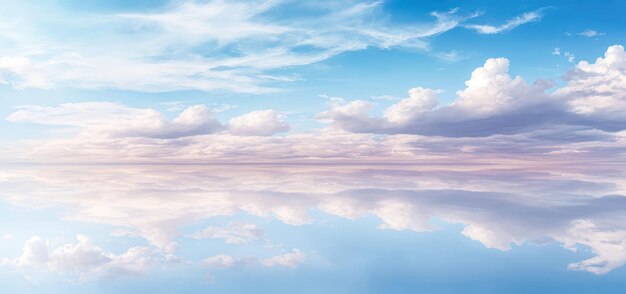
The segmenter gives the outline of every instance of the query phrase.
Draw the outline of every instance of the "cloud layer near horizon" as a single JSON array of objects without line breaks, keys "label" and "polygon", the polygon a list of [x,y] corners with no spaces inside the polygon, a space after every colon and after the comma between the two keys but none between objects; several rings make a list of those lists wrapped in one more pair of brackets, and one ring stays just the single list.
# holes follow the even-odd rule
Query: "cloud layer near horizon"
[{"label": "cloud layer near horizon", "polygon": [[504,58],[488,59],[484,65],[474,70],[464,89],[457,92],[458,100],[446,105],[440,105],[436,98],[442,90],[417,87],[410,90],[408,97],[386,108],[381,116],[369,116],[368,111],[375,105],[367,100],[346,101],[332,97],[329,110],[317,114],[316,118],[328,124],[325,128],[290,133],[289,116],[270,109],[253,111],[234,117],[223,123],[217,120],[212,109],[205,105],[189,106],[171,119],[155,109],[130,107],[119,103],[105,102],[66,103],[55,106],[22,105],[5,118],[12,123],[33,123],[68,128],[67,136],[9,142],[3,145],[0,155],[4,160],[34,162],[116,162],[120,163],[143,162],[180,163],[308,161],[312,160],[368,162],[444,162],[448,161],[475,162],[491,162],[510,159],[525,161],[562,160],[585,162],[597,160],[624,161],[626,114],[626,54],[622,46],[616,45],[608,48],[604,56],[592,63],[581,61],[565,75],[565,85],[547,92],[555,83],[542,80],[529,84],[520,76],[511,76],[508,71],[509,61]]},{"label": "cloud layer near horizon", "polygon": [[334,101],[331,105],[331,109],[317,116],[340,129],[358,133],[402,134],[414,134],[451,137],[485,137],[497,134],[516,134],[543,129],[570,127],[616,132],[626,130],[626,54],[622,45],[608,47],[604,57],[598,58],[595,63],[582,61],[565,75],[566,84],[551,93],[546,91],[555,85],[553,81],[539,80],[530,85],[520,76],[511,77],[509,73],[509,60],[505,58],[496,58],[488,59],[483,66],[474,70],[464,89],[457,92],[457,100],[450,104],[437,107],[437,94],[440,90],[417,87],[409,90],[409,97],[389,107],[384,113],[383,117],[369,117],[368,112],[373,106],[369,101],[357,100],[348,102]]}]

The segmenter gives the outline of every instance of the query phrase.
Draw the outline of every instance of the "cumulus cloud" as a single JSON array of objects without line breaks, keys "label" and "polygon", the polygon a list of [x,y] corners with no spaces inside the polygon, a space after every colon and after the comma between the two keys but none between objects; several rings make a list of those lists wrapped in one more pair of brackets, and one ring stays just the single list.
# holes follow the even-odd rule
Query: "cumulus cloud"
[{"label": "cumulus cloud", "polygon": [[346,102],[342,99],[338,98],[333,98],[330,102],[330,110],[317,114],[316,117],[323,122],[329,123],[345,130],[358,132],[359,129],[364,128],[374,128],[380,126],[384,121],[369,118],[368,112],[375,106],[370,102],[362,100],[357,100]]},{"label": "cumulus cloud", "polygon": [[556,91],[554,95],[566,101],[568,111],[577,114],[580,120],[594,121],[602,127],[614,130],[622,130],[626,117],[626,53],[621,45],[609,46],[603,57],[598,58],[593,64],[582,60],[565,77],[567,84]]},{"label": "cumulus cloud", "polygon": [[142,274],[149,270],[157,261],[150,248],[144,247],[134,247],[129,249],[124,253],[118,255],[105,251],[94,244],[86,235],[76,235],[77,244],[70,243],[59,246],[54,246],[54,242],[50,240],[45,240],[35,235],[24,243],[22,255],[14,259],[3,259],[2,265],[14,267],[23,271],[34,270],[45,270],[59,274],[76,275],[81,280],[98,277],[124,276],[130,274]]},{"label": "cumulus cloud", "polygon": [[190,237],[196,239],[224,239],[225,242],[229,244],[240,244],[247,243],[251,241],[257,240],[263,237],[264,233],[256,224],[242,223],[230,223],[228,226],[218,227],[209,226],[202,230],[191,234]]},{"label": "cumulus cloud", "polygon": [[235,117],[229,120],[228,128],[230,133],[237,135],[252,136],[269,136],[279,132],[287,132],[291,127],[284,121],[285,116],[272,109],[268,110],[261,110],[253,111],[237,117]]},{"label": "cumulus cloud", "polygon": [[538,84],[530,86],[519,76],[511,77],[509,74],[509,60],[505,58],[492,58],[487,60],[483,66],[476,69],[472,72],[470,79],[465,82],[466,88],[457,92],[458,98],[451,107],[461,109],[467,116],[481,118],[504,112],[508,112],[513,108],[518,108],[529,104],[533,104],[538,100],[542,98],[541,95],[548,85],[542,84]]},{"label": "cumulus cloud", "polygon": [[[332,104],[330,110],[319,114],[319,118],[337,128],[353,132],[392,134],[396,133],[430,135],[453,137],[477,137],[498,134],[515,134],[556,127],[571,126],[614,132],[623,130],[626,119],[625,113],[626,74],[625,69],[626,55],[622,46],[616,45],[608,48],[604,58],[599,58],[595,63],[581,62],[565,76],[566,84],[552,93],[546,91],[555,84],[551,81],[539,80],[529,85],[521,76],[512,77],[509,73],[509,60],[505,58],[492,58],[487,60],[484,65],[474,70],[464,89],[457,92],[458,99],[449,105],[435,107],[437,90],[418,88],[412,89],[407,98],[389,107],[382,117],[369,117],[368,112],[373,106],[370,102],[359,100],[346,102],[336,101]],[[567,51],[566,56],[571,57]]]},{"label": "cumulus cloud", "polygon": [[[458,98],[453,104],[435,108],[438,90],[415,88],[409,91],[409,97],[389,107],[382,118],[369,117],[366,110],[372,106],[368,102],[360,100],[331,105],[331,111],[321,113],[319,117],[339,128],[354,132],[375,133],[409,133],[426,135],[463,136],[483,136],[498,133],[514,133],[545,122],[549,119],[548,114],[555,107],[550,105],[552,101],[543,92],[552,85],[541,80],[529,86],[520,76],[512,78],[508,73],[509,61],[503,57],[486,60],[485,65],[474,70],[464,89],[457,92]],[[346,109],[354,109],[356,105],[369,106],[359,108],[360,112],[347,112]]]},{"label": "cumulus cloud", "polygon": [[464,25],[464,27],[470,29],[474,30],[480,34],[497,34],[509,31],[521,25],[533,22],[539,21],[543,17],[542,13],[544,9],[541,9],[529,12],[526,12],[521,15],[515,17],[508,20],[503,24],[498,26],[488,25],[472,24]]},{"label": "cumulus cloud", "polygon": [[418,87],[409,90],[409,98],[404,99],[388,108],[384,113],[384,117],[391,123],[403,124],[415,119],[422,113],[433,110],[437,105],[437,95],[440,91]]}]

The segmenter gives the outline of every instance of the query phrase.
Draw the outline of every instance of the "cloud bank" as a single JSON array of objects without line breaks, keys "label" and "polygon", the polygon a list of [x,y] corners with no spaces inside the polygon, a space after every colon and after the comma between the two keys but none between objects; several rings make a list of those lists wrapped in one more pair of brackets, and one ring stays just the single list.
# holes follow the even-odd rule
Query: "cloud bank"
[{"label": "cloud bank", "polygon": [[94,102],[68,103],[55,106],[28,105],[19,107],[5,118],[12,123],[36,123],[65,129],[67,136],[16,141],[3,144],[0,154],[4,161],[20,162],[109,163],[233,163],[267,162],[366,162],[370,163],[415,162],[441,163],[452,162],[470,163],[515,161],[592,162],[623,161],[626,142],[626,54],[622,45],[608,47],[605,54],[594,62],[581,61],[564,75],[564,84],[558,88],[553,81],[540,80],[530,83],[519,76],[509,74],[509,59],[491,58],[472,72],[463,89],[456,92],[457,99],[447,105],[438,101],[438,95],[445,90],[416,87],[410,90],[407,97],[381,110],[379,116],[369,115],[381,103],[393,103],[389,101],[345,100],[331,97],[329,109],[316,115],[316,119],[326,123],[326,127],[295,132],[290,130],[289,117],[272,109],[256,110],[219,122],[214,115],[215,111],[206,105],[195,105],[174,113],[165,113],[149,108],[136,108],[113,102]]},{"label": "cloud bank", "polygon": [[86,235],[76,235],[77,244],[70,243],[54,247],[52,240],[45,240],[38,236],[34,236],[24,243],[22,255],[15,259],[2,258],[2,265],[13,267],[22,271],[44,270],[59,274],[76,276],[80,282],[88,279],[106,277],[115,277],[145,273],[159,261],[157,256],[153,254],[153,250],[147,247],[134,247],[119,255],[107,252],[94,244]]},{"label": "cloud bank", "polygon": [[480,34],[498,34],[506,32],[511,30],[521,25],[533,22],[539,21],[543,16],[543,9],[533,11],[524,13],[508,20],[504,24],[497,26],[492,25],[488,25],[472,24],[464,25],[464,27],[469,29],[474,30]]},{"label": "cloud bank", "polygon": [[518,134],[543,129],[572,127],[613,132],[623,131],[626,124],[626,57],[623,46],[616,45],[608,48],[604,57],[598,58],[595,63],[581,61],[565,75],[566,84],[551,93],[546,91],[554,86],[553,81],[539,80],[529,85],[521,76],[512,77],[509,73],[509,60],[505,58],[492,58],[487,60],[483,66],[474,70],[464,89],[457,92],[457,100],[450,104],[437,107],[437,90],[418,87],[409,90],[409,96],[385,110],[383,117],[369,117],[368,112],[373,106],[370,102],[362,100],[346,102],[334,101],[328,111],[318,114],[319,118],[337,128],[356,133],[404,134],[415,134],[431,136],[458,137],[485,137],[498,134]]}]

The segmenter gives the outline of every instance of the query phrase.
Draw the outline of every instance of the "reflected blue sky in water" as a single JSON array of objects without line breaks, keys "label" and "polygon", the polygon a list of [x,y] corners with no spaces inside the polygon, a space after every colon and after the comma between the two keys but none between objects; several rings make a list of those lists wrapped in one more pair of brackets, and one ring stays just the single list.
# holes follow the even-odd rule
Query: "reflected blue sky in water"
[{"label": "reflected blue sky in water", "polygon": [[[622,171],[610,165],[571,169],[479,165],[415,166],[411,165],[285,166],[49,166],[15,165],[3,170],[0,191],[4,221],[2,225],[3,283],[18,292],[109,291],[200,291],[267,292],[282,291],[375,292],[392,289],[402,293],[416,288],[437,293],[456,292],[460,286],[470,293],[489,291],[554,291],[568,288],[578,291],[612,283],[618,286],[624,274],[626,221],[624,211]],[[592,170],[612,174],[614,181],[596,174]]]}]

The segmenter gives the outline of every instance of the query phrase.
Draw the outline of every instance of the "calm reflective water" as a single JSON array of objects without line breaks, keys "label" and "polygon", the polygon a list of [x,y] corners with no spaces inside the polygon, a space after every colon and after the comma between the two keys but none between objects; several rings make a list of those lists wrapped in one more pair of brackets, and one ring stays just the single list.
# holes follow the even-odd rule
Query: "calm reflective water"
[{"label": "calm reflective water", "polygon": [[125,166],[112,165],[82,166],[10,165],[0,170],[1,262],[0,282],[12,293],[47,293],[62,289],[64,293],[107,292],[197,292],[224,291],[252,293],[296,292],[367,293],[457,293],[460,286],[468,293],[500,292],[525,293],[542,290],[592,293],[603,285],[626,285],[626,172],[620,164],[578,165],[555,164],[537,165],[393,165],[167,165]]}]

